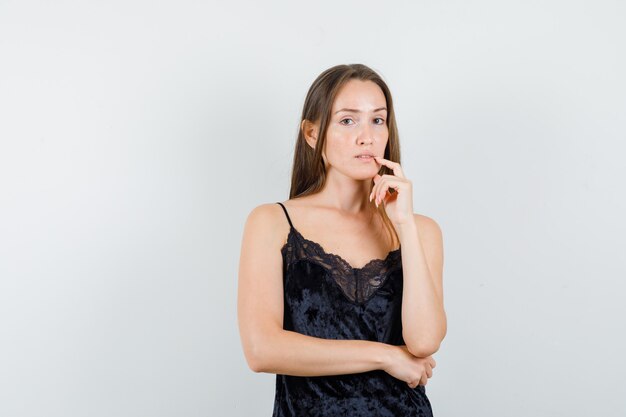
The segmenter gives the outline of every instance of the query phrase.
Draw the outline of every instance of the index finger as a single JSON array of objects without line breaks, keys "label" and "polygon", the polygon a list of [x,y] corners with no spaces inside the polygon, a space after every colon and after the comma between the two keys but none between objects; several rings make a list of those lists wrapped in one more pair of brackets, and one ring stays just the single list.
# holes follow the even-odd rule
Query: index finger
[{"label": "index finger", "polygon": [[405,178],[404,174],[400,165],[398,162],[391,161],[381,157],[375,156],[374,155],[375,160],[378,164],[386,166],[392,169],[394,175],[399,177],[401,178]]}]

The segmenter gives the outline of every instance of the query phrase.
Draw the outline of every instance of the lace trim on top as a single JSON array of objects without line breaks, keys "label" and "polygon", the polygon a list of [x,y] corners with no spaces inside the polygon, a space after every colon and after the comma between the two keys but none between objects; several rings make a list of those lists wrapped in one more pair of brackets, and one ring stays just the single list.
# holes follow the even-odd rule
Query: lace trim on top
[{"label": "lace trim on top", "polygon": [[349,300],[356,303],[361,304],[369,300],[386,281],[390,274],[401,267],[401,248],[390,251],[384,259],[373,259],[369,261],[361,268],[354,268],[340,256],[335,254],[326,252],[320,244],[305,238],[292,225],[287,240],[281,251],[286,259],[286,267],[302,259],[307,259],[323,267]]}]

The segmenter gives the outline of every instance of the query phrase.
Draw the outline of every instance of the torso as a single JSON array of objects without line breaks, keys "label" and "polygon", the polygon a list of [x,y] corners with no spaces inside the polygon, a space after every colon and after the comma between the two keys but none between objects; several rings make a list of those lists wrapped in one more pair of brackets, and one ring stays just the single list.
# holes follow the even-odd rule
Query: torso
[{"label": "torso", "polygon": [[[377,214],[371,215],[366,213],[358,216],[352,216],[340,213],[333,209],[321,206],[308,196],[289,200],[283,203],[288,212],[294,227],[305,238],[318,243],[327,252],[339,255],[354,267],[360,268],[373,259],[384,259],[390,251],[397,249],[400,245],[391,241],[382,220]],[[282,209],[277,205],[281,235],[285,244],[290,228]]]}]

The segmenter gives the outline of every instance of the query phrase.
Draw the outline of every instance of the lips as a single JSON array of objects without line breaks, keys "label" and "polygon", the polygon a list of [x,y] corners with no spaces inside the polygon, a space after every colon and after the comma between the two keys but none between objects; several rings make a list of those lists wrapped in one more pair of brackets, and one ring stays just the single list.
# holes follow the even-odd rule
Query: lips
[{"label": "lips", "polygon": [[370,153],[362,153],[364,154],[360,154],[354,157],[373,157],[374,155]]}]

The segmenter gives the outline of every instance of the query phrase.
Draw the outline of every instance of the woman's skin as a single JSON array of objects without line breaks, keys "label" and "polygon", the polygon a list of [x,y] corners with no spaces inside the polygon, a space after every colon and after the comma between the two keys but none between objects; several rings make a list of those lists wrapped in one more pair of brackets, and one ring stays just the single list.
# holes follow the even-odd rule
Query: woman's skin
[{"label": "woman's skin", "polygon": [[[404,286],[402,320],[409,325],[403,335],[413,342],[411,348],[364,340],[335,340],[318,338],[283,329],[282,247],[290,230],[281,206],[274,203],[259,205],[249,214],[244,228],[239,269],[238,308],[239,328],[246,359],[252,371],[301,376],[322,376],[383,370],[413,387],[426,384],[436,363],[432,355],[445,335],[445,320],[441,287],[442,244],[440,231],[433,219],[413,213],[411,182],[405,177],[399,164],[382,159],[388,139],[386,101],[381,89],[372,81],[350,80],[339,92],[334,102],[323,155],[327,176],[324,188],[319,193],[287,201],[285,205],[295,226],[304,237],[320,244],[327,252],[339,255],[354,267],[361,267],[373,259],[384,259],[393,243],[387,241],[380,222],[373,212],[378,203],[384,204],[387,213],[398,233],[402,247]],[[303,121],[301,126],[308,144],[314,148],[317,143],[318,123]],[[383,164],[393,169],[394,174],[381,177],[377,174]],[[366,151],[379,157],[364,161],[354,157]],[[328,236],[342,236],[342,242],[328,240]],[[370,202],[370,185],[373,178],[375,182]],[[397,192],[392,194],[386,190],[393,187]],[[407,320],[418,316],[421,320]]]}]

